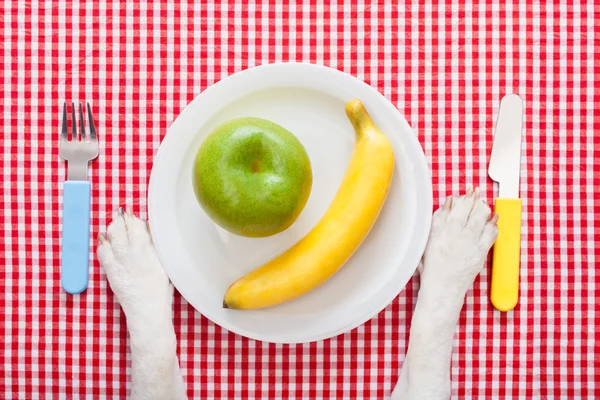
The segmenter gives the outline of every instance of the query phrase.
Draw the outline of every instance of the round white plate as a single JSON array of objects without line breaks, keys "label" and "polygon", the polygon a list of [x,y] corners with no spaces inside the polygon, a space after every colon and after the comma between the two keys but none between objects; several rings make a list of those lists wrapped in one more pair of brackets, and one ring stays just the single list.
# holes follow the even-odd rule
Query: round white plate
[{"label": "round white plate", "polygon": [[[349,331],[376,315],[398,295],[414,272],[424,249],[430,228],[432,201],[431,181],[425,157],[413,131],[398,110],[378,91],[352,76],[330,68],[307,64],[284,63],[260,66],[229,76],[201,93],[184,109],[169,129],[155,159],[149,186],[149,218],[152,236],[159,257],[171,281],[184,298],[206,317],[222,327],[247,337],[268,342],[289,343],[308,342],[328,338]],[[396,161],[395,172],[388,199],[374,227],[359,249],[340,271],[323,285],[296,300],[271,308],[253,311],[222,309],[223,295],[232,282],[287,249],[307,233],[323,215],[339,187],[354,147],[354,131],[345,114],[345,103],[354,98],[361,99],[377,125],[393,145]],[[313,167],[313,186],[307,205],[296,222],[287,230],[277,235],[259,239],[239,237],[224,231],[209,219],[195,199],[191,181],[193,160],[202,141],[213,129],[230,118],[251,116],[269,119],[293,132],[306,147]]]}]

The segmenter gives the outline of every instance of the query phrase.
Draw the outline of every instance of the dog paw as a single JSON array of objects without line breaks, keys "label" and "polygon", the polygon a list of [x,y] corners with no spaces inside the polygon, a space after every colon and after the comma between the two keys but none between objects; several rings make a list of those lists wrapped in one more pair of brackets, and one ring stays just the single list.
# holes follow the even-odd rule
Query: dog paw
[{"label": "dog paw", "polygon": [[168,298],[172,293],[172,288],[155,252],[146,223],[133,215],[129,208],[125,214],[121,208],[113,215],[113,219],[108,227],[107,235],[99,234],[97,253],[101,267],[105,270],[109,283],[119,302],[124,309],[160,298]]},{"label": "dog paw", "polygon": [[467,289],[482,269],[487,255],[497,236],[498,231],[497,224],[498,217],[495,215],[491,217],[490,207],[480,198],[478,189],[474,190],[470,190],[463,197],[449,197],[443,206],[434,213],[429,241],[424,254],[422,275],[424,279],[441,279],[446,283]]}]

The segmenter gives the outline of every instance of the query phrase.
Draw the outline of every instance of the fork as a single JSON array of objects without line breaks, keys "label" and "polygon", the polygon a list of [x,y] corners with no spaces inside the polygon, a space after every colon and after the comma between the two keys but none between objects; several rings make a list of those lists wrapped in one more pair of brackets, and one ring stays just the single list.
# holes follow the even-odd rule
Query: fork
[{"label": "fork", "polygon": [[61,266],[61,284],[65,291],[72,294],[82,293],[87,287],[89,271],[90,208],[91,198],[91,185],[87,178],[87,172],[88,162],[98,157],[99,148],[96,130],[89,103],[87,103],[87,114],[90,134],[86,136],[84,116],[81,102],[79,106],[80,126],[80,135],[78,139],[74,102],[71,107],[72,133],[69,139],[66,103],[65,101],[63,111],[62,127],[59,145],[59,156],[68,162],[67,171],[67,179],[64,183],[63,204],[63,220]]}]

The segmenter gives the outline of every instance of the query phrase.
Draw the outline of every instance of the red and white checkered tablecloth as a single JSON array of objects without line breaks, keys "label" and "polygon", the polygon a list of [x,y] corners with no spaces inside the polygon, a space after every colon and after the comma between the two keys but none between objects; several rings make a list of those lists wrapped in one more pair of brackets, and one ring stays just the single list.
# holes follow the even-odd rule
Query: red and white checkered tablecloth
[{"label": "red and white checkered tablecloth", "polygon": [[[432,170],[435,202],[477,185],[490,203],[496,192],[486,172],[500,97],[509,92],[519,93],[526,101],[521,190],[524,208],[522,238],[521,302],[513,312],[501,313],[491,307],[488,297],[489,270],[484,270],[467,296],[456,337],[452,361],[452,386],[455,399],[538,398],[583,399],[600,398],[599,277],[600,231],[600,5],[559,2],[550,7],[531,0],[513,1],[489,7],[486,1],[409,2],[375,1],[345,2],[283,1],[263,3],[241,1],[187,2],[93,2],[6,0],[0,6],[2,109],[0,149],[3,184],[0,205],[0,397],[8,399],[125,398],[130,374],[125,319],[93,254],[89,289],[81,296],[66,295],[59,283],[62,184],[66,170],[57,153],[62,101],[91,101],[101,141],[99,158],[91,164],[92,198],[92,237],[105,230],[111,210],[121,205],[131,205],[136,213],[146,216],[146,193],[153,158],[170,124],[186,104],[215,81],[251,66],[278,61],[303,61],[330,66],[347,72],[375,86],[403,112],[421,142]],[[190,398],[329,398],[381,398],[392,389],[405,354],[410,320],[418,288],[418,279],[413,279],[399,297],[373,320],[337,338],[306,345],[271,345],[245,339],[213,325],[176,294],[174,314],[179,356]]]}]

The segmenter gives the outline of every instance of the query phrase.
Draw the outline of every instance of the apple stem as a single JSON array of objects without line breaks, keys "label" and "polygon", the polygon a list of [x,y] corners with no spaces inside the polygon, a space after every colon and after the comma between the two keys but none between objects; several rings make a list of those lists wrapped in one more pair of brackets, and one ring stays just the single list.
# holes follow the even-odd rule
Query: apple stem
[{"label": "apple stem", "polygon": [[254,173],[258,173],[260,170],[260,162],[257,158],[256,160],[252,161],[250,167],[251,171]]}]

